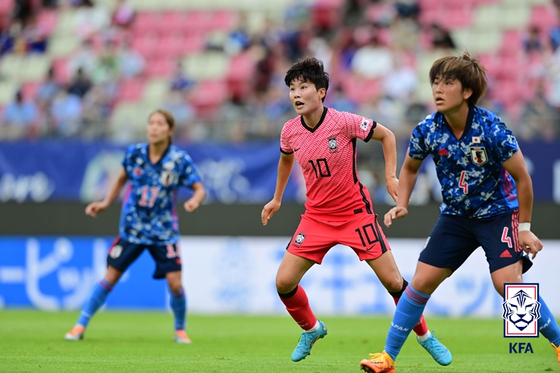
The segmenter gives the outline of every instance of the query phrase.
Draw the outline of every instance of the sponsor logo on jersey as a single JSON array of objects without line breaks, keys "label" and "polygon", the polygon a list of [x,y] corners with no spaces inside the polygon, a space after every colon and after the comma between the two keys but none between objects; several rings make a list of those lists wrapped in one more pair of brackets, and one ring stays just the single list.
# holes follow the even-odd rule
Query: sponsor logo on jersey
[{"label": "sponsor logo on jersey", "polygon": [[488,156],[485,148],[483,147],[471,147],[470,149],[472,162],[476,164],[477,165],[484,165],[488,160]]},{"label": "sponsor logo on jersey", "polygon": [[535,283],[504,283],[504,301],[502,304],[504,324],[504,337],[539,337],[538,321],[541,317],[540,310],[540,302],[538,302],[539,291],[538,288],[539,284]]},{"label": "sponsor logo on jersey", "polygon": [[300,234],[299,232],[294,240],[294,243],[297,245],[301,245],[303,242],[306,236],[306,235],[300,232]]},{"label": "sponsor logo on jersey", "polygon": [[338,146],[336,138],[329,138],[328,141],[329,149],[331,153],[337,152],[338,150]]}]

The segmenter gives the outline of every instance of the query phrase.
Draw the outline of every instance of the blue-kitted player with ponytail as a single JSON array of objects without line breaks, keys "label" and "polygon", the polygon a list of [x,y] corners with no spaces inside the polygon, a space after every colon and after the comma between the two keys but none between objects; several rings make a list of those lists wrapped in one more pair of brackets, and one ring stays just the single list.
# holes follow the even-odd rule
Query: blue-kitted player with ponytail
[{"label": "blue-kitted player with ponytail", "polygon": [[183,205],[186,211],[193,212],[199,207],[206,197],[206,192],[199,175],[189,155],[172,144],[172,136],[174,129],[174,118],[168,111],[159,109],[150,115],[147,130],[148,142],[130,146],[125,156],[120,174],[103,201],[90,203],[86,208],[86,214],[95,217],[109,207],[119,196],[126,183],[130,182],[122,208],[119,231],[119,235],[108,252],[106,275],[95,286],[74,328],[64,336],[71,341],[81,340],[91,318],[104,303],[109,294],[127,268],[134,262],[146,248],[157,264],[153,278],[167,280],[170,292],[170,305],[175,318],[175,341],[179,343],[191,343],[186,333],[186,296],[182,284],[178,223],[175,207],[179,187],[192,188],[193,194]]}]

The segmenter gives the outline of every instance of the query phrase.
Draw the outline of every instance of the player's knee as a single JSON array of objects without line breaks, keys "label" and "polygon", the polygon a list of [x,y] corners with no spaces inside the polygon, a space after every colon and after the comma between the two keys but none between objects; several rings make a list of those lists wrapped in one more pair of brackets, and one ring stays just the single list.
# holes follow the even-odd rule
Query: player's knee
[{"label": "player's knee", "polygon": [[276,286],[277,292],[281,294],[285,294],[289,293],[294,290],[294,289],[297,285],[297,283],[295,283],[289,279],[280,278],[276,278]]}]

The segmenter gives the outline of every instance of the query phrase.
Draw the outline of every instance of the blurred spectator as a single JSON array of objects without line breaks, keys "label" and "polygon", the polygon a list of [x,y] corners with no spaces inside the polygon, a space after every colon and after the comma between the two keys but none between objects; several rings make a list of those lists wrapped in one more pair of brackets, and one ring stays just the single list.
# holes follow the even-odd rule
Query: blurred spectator
[{"label": "blurred spectator", "polygon": [[162,107],[172,113],[175,119],[176,129],[174,135],[178,140],[183,139],[189,139],[189,127],[191,123],[195,118],[195,110],[193,106],[189,104],[185,93],[177,90],[170,90],[165,97]]},{"label": "blurred spectator", "polygon": [[112,14],[111,19],[111,24],[120,28],[127,29],[132,25],[135,19],[135,13],[134,9],[128,0],[117,0],[116,3],[115,8]]},{"label": "blurred spectator", "polygon": [[67,137],[76,136],[80,130],[80,126],[82,110],[82,104],[79,96],[70,93],[66,90],[59,90],[56,95],[51,106],[51,113],[53,121],[51,130],[53,135],[57,137]]},{"label": "blurred spectator", "polygon": [[534,53],[538,53],[542,52],[543,48],[541,37],[541,31],[539,27],[535,25],[531,25],[528,30],[527,34],[524,39],[523,42],[524,51],[528,54]]},{"label": "blurred spectator", "polygon": [[98,63],[98,57],[93,48],[91,40],[85,39],[81,44],[77,52],[72,56],[70,58],[67,65],[67,71],[68,76],[74,76],[77,71],[80,67],[87,76],[92,76],[97,67]]},{"label": "blurred spectator", "polygon": [[[33,0],[14,0],[14,8],[12,13],[14,21],[18,21],[24,28],[28,23],[31,17],[37,12],[39,4]],[[8,0],[1,0],[6,1]]]},{"label": "blurred spectator", "polygon": [[39,110],[32,100],[24,100],[21,91],[18,90],[13,101],[6,105],[2,119],[0,134],[0,138],[12,140],[35,136],[37,133],[37,126]]},{"label": "blurred spectator", "polygon": [[330,88],[325,100],[325,106],[334,108],[339,111],[346,112],[356,112],[356,103],[348,99],[340,85],[337,85],[331,89]]},{"label": "blurred spectator", "polygon": [[144,72],[145,68],[146,62],[143,56],[138,52],[130,48],[130,44],[126,41],[121,44],[119,51],[117,53],[117,60],[118,70],[119,76],[125,79],[129,79],[140,75]]},{"label": "blurred spectator", "polygon": [[224,50],[227,54],[231,55],[235,55],[241,51],[249,46],[250,41],[250,37],[248,29],[247,19],[247,15],[241,12],[240,12],[237,18],[237,23],[235,28],[229,33],[224,45]]},{"label": "blurred spectator", "polygon": [[42,112],[46,112],[50,106],[58,90],[63,89],[60,85],[56,80],[54,72],[54,67],[51,66],[48,71],[45,80],[41,82],[37,89],[35,96],[35,99],[38,105]]},{"label": "blurred spectator", "polygon": [[91,76],[92,81],[96,84],[99,84],[107,82],[115,82],[119,76],[118,58],[116,50],[116,43],[111,40],[105,40],[102,49],[98,54],[97,64]]},{"label": "blurred spectator", "polygon": [[452,38],[449,32],[440,25],[436,23],[434,23],[429,26],[430,40],[433,48],[435,49],[454,50],[456,47],[455,43]]},{"label": "blurred spectator", "polygon": [[393,68],[393,57],[391,51],[385,46],[380,43],[376,35],[372,35],[369,39],[368,42],[357,50],[351,63],[352,70],[364,78],[368,79],[381,78],[390,72]]},{"label": "blurred spectator", "polygon": [[11,18],[9,14],[5,14],[1,24],[0,25],[0,57],[6,53],[12,52],[14,47],[14,36],[11,29]]},{"label": "blurred spectator", "polygon": [[395,56],[394,61],[395,67],[383,78],[383,88],[385,93],[389,98],[400,101],[406,104],[410,103],[413,94],[416,90],[418,86],[418,78],[414,69],[408,65],[404,53],[401,53]]},{"label": "blurred spectator", "polygon": [[43,25],[39,24],[38,20],[36,15],[32,15],[29,19],[28,23],[24,28],[22,32],[22,36],[25,41],[26,45],[26,51],[32,53],[45,53],[47,49],[48,41],[48,34],[46,29]]},{"label": "blurred spectator", "polygon": [[107,31],[110,24],[111,18],[108,10],[101,4],[95,4],[93,0],[82,0],[77,9],[74,18],[74,29],[77,35],[83,39],[87,39],[95,36],[103,31]]},{"label": "blurred spectator", "polygon": [[526,140],[541,140],[551,141],[559,136],[560,122],[559,112],[550,105],[545,98],[544,91],[544,87],[541,81],[537,86],[536,93],[534,97],[524,105],[521,115],[520,123],[524,124],[518,127],[518,132],[520,137]]},{"label": "blurred spectator", "polygon": [[71,80],[68,86],[68,91],[69,93],[78,97],[83,98],[93,86],[91,79],[87,76],[82,68],[79,68],[75,75]]},{"label": "blurred spectator", "polygon": [[111,112],[111,97],[108,96],[107,93],[102,85],[95,85],[87,93],[82,100],[82,110],[81,119],[82,121],[80,131],[82,137],[89,138],[105,138],[108,134],[108,125]]},{"label": "blurred spectator", "polygon": [[178,59],[176,63],[175,68],[170,83],[170,89],[176,91],[188,91],[194,86],[195,82],[191,79],[185,75],[181,59]]}]

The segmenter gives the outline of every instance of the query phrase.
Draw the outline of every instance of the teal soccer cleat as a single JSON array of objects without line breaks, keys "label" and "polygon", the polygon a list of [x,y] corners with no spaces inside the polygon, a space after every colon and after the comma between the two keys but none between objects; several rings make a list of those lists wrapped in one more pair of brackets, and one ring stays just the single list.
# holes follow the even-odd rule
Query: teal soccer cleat
[{"label": "teal soccer cleat", "polygon": [[443,366],[446,366],[452,363],[452,356],[450,351],[442,343],[438,341],[436,337],[432,334],[428,339],[423,342],[418,339],[417,336],[418,341],[421,345],[433,358],[437,363]]},{"label": "teal soccer cleat", "polygon": [[326,336],[327,334],[327,327],[323,322],[319,321],[319,330],[312,332],[302,332],[300,338],[299,342],[292,354],[291,361],[297,362],[303,359],[309,355],[312,347],[316,341]]}]

